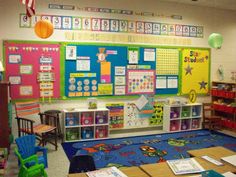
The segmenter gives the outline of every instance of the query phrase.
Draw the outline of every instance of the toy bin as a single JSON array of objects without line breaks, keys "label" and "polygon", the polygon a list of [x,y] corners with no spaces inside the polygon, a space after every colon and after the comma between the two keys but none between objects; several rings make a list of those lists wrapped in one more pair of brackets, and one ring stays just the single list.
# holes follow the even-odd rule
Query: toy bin
[{"label": "toy bin", "polygon": [[81,125],[92,125],[93,123],[93,113],[91,112],[82,112],[81,115]]},{"label": "toy bin", "polygon": [[179,131],[180,127],[180,120],[171,120],[170,123],[170,131]]},{"label": "toy bin", "polygon": [[201,115],[201,106],[197,105],[195,106],[193,106],[192,109],[192,117],[197,117]]},{"label": "toy bin", "polygon": [[196,129],[200,128],[200,119],[192,119],[191,125],[191,129]]},{"label": "toy bin", "polygon": [[81,127],[81,139],[91,139],[95,138],[93,137],[94,133],[93,134],[94,128],[92,127]]},{"label": "toy bin", "polygon": [[66,126],[74,126],[79,125],[79,123],[78,118],[76,114],[68,113],[67,112],[65,119],[66,122]]},{"label": "toy bin", "polygon": [[171,119],[174,119],[179,118],[180,112],[180,108],[178,107],[171,107],[170,116]]},{"label": "toy bin", "polygon": [[104,138],[108,137],[108,127],[106,126],[97,126],[95,129],[95,138]]},{"label": "toy bin", "polygon": [[106,124],[108,121],[108,112],[98,111],[100,112],[96,112],[95,115],[95,120],[96,124]]},{"label": "toy bin", "polygon": [[74,128],[69,128],[71,129],[67,129],[66,132],[66,140],[68,141],[79,140],[79,133],[78,129]]},{"label": "toy bin", "polygon": [[182,119],[181,124],[181,130],[186,130],[190,129],[190,119]]},{"label": "toy bin", "polygon": [[182,107],[181,117],[190,117],[190,107]]}]

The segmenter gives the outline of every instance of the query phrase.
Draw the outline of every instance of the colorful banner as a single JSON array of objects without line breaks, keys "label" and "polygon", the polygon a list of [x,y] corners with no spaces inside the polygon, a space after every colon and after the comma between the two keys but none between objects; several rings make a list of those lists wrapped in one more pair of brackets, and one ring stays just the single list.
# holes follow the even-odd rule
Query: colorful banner
[{"label": "colorful banner", "polygon": [[195,93],[203,94],[207,94],[209,90],[210,83],[209,82],[210,72],[209,67],[210,63],[210,59],[209,57],[210,51],[206,49],[183,49],[182,52],[182,57],[181,61],[182,65],[182,69],[181,90],[181,94],[189,94],[191,90],[195,90],[197,92]]},{"label": "colorful banner", "polygon": [[20,28],[33,28],[36,22],[42,19],[46,19],[52,22],[54,29],[59,30],[75,30],[84,31],[107,32],[130,33],[140,34],[144,34],[159,35],[169,36],[188,37],[203,38],[204,34],[203,33],[203,26],[190,25],[182,24],[171,24],[155,22],[139,21],[128,20],[120,19],[109,19],[105,18],[87,17],[64,16],[52,15],[41,15],[39,14],[31,18],[26,18],[26,14],[20,14]]}]

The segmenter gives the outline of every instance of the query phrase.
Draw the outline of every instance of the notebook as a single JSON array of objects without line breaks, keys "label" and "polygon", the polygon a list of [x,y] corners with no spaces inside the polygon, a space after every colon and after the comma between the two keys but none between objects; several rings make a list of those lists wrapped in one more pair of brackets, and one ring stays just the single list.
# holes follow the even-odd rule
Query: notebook
[{"label": "notebook", "polygon": [[221,159],[224,161],[229,163],[235,166],[236,166],[236,155],[232,155],[230,156],[222,157]]}]

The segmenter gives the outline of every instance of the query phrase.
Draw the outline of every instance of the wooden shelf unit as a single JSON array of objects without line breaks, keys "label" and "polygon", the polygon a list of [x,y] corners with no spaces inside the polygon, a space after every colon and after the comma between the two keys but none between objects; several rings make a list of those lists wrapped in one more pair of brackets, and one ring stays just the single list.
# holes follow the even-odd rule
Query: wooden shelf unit
[{"label": "wooden shelf unit", "polygon": [[212,83],[211,92],[211,98],[215,112],[215,114],[222,117],[223,118],[222,123],[223,128],[232,130],[236,130],[236,83],[230,82],[213,81]]},{"label": "wooden shelf unit", "polygon": [[0,141],[0,147],[3,148],[7,148],[9,151],[10,145],[10,141],[11,129],[9,119],[9,111],[8,107],[10,102],[10,96],[9,89],[10,83],[5,81],[0,81],[0,91],[1,95],[0,100],[0,136],[1,136]]}]

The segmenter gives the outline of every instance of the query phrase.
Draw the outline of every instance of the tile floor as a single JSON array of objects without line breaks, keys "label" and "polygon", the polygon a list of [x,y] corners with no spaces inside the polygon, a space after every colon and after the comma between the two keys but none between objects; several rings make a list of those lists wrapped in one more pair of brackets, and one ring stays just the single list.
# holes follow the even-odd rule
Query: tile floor
[{"label": "tile floor", "polygon": [[[54,150],[54,147],[50,147],[50,145],[48,145],[48,159],[49,167],[50,168],[46,169],[48,176],[49,177],[66,177],[68,173],[69,166],[69,162],[67,158],[61,145],[59,145],[59,147],[57,151]],[[8,160],[7,172],[5,176],[3,177],[17,177],[18,173],[18,170],[17,159],[13,152],[13,149],[17,146],[14,144],[12,144],[10,154]],[[119,134],[115,134],[111,135],[111,138],[120,137],[131,136],[135,136],[138,134],[136,133],[126,133],[125,135]],[[232,136],[236,137],[236,132],[233,132],[225,130],[224,129],[223,133],[228,134]],[[153,132],[142,133],[144,132],[141,133],[142,135],[147,134],[153,134],[164,133],[161,131],[151,131]]]}]

